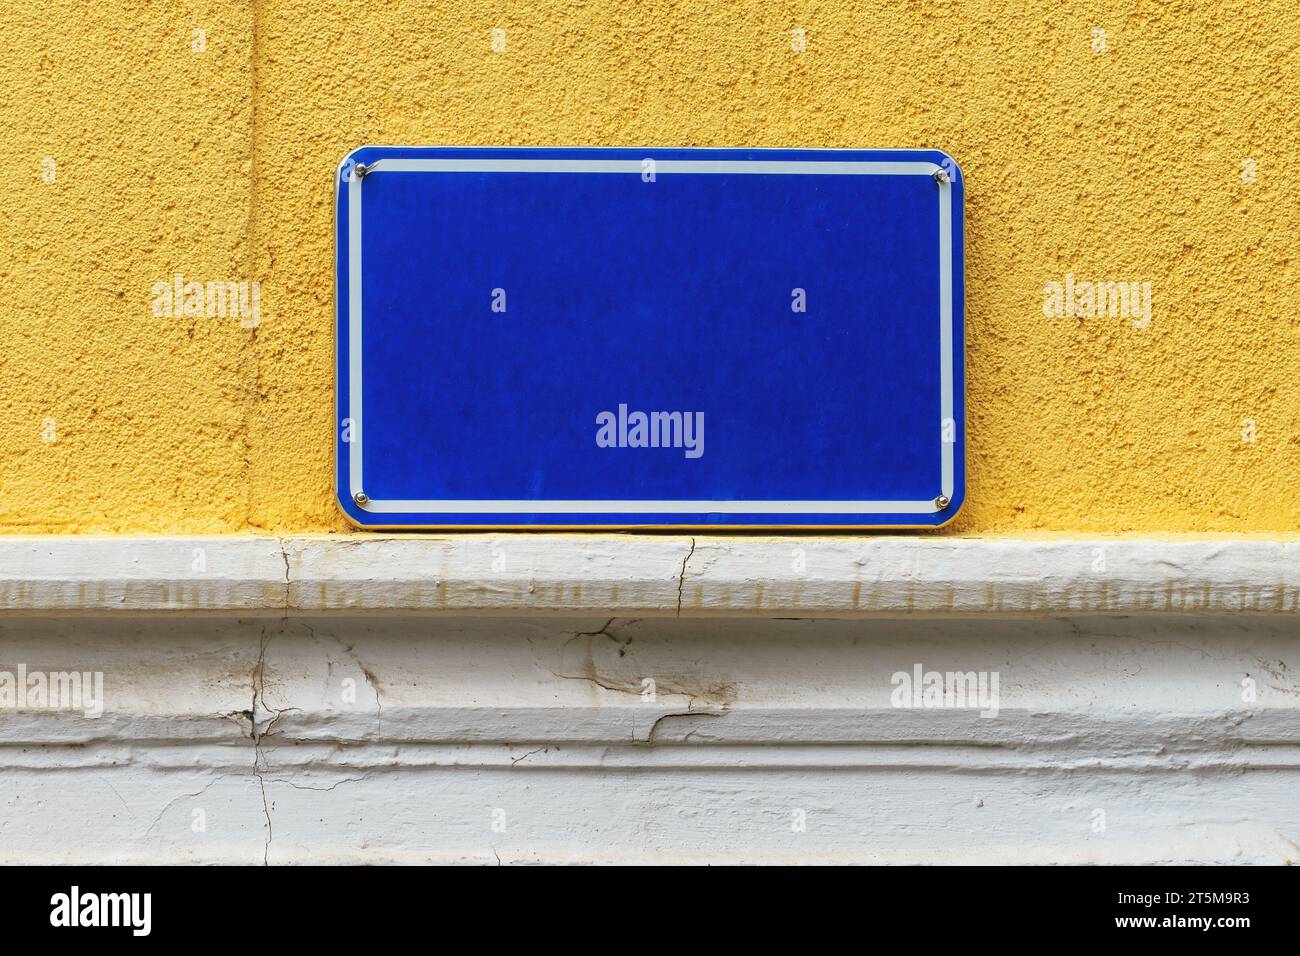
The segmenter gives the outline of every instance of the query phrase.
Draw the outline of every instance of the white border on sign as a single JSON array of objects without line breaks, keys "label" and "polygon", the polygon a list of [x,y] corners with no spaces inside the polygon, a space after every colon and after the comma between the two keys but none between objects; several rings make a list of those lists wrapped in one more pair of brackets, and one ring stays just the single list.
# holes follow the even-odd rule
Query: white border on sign
[{"label": "white border on sign", "polygon": [[[929,514],[943,510],[934,499],[920,501],[728,500],[541,500],[526,499],[370,500],[360,508],[371,513],[511,514],[681,514],[702,513],[769,514]],[[351,497],[362,491],[362,393],[361,214],[361,179],[351,174],[348,184],[349,372],[348,408],[354,431],[349,446],[349,484]],[[655,160],[655,174],[880,175],[933,175],[942,168],[931,162],[837,161]],[[941,450],[941,494],[950,501],[954,494],[954,443],[942,441],[942,421],[954,418],[951,181],[940,181],[939,191],[940,335],[941,421],[938,428]],[[641,175],[642,160],[453,159],[445,158],[404,159],[384,158],[367,165],[365,176],[399,172],[522,172]]]}]

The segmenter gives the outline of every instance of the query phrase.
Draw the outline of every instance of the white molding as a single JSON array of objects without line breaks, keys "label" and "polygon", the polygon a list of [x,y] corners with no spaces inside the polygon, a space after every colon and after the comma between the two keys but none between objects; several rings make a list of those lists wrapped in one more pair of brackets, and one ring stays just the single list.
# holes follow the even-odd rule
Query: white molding
[{"label": "white molding", "polygon": [[[32,709],[0,711],[0,800],[7,809],[0,863],[764,862],[1281,863],[1300,861],[1300,619],[1277,615],[831,621],[458,617],[344,615],[288,618],[102,615],[97,618],[16,618],[0,623],[0,667],[103,673],[102,715]],[[974,707],[897,706],[895,676],[919,664],[928,669],[998,673],[998,711],[986,717]],[[806,814],[806,831],[791,828],[795,814]],[[498,810],[510,825],[493,830]]]},{"label": "white molding", "polygon": [[1300,612],[1300,540],[1292,538],[1037,539],[877,536],[723,536],[719,535],[508,534],[158,537],[0,537],[0,611],[35,613],[194,611],[257,614],[369,611],[496,614],[591,613],[610,616],[859,617],[934,614],[992,615],[1161,612]]}]

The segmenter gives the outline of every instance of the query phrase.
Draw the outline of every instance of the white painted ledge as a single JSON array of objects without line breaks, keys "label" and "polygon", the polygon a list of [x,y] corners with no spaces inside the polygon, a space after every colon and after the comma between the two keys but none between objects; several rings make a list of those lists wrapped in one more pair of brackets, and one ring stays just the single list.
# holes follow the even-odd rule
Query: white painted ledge
[{"label": "white painted ledge", "polygon": [[[0,670],[103,674],[102,711],[0,708],[0,864],[536,862],[735,863],[1292,863],[1300,856],[1300,617],[1187,615],[826,621],[621,619],[578,617],[340,615],[262,619],[208,615],[25,619],[0,623]],[[996,711],[896,697],[897,677],[917,669],[996,675]]]},{"label": "white painted ledge", "polygon": [[285,614],[354,611],[513,615],[591,613],[617,617],[859,617],[938,614],[988,615],[1168,612],[1225,612],[1300,613],[1300,539],[1198,538],[999,539],[893,536],[798,537],[506,534],[382,536],[358,535],[310,537],[234,536],[203,537],[0,537],[0,611],[31,613],[201,611],[246,614]]}]

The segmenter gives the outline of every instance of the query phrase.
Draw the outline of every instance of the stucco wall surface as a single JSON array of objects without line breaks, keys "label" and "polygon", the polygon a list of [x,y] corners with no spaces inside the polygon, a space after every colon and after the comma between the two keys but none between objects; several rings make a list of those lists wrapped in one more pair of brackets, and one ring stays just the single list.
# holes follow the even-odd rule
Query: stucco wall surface
[{"label": "stucco wall surface", "polygon": [[[1300,520],[1300,267],[1295,250],[1300,201],[1287,176],[1300,159],[1300,22],[1283,2],[1071,3],[1069,10],[997,0],[926,3],[455,2],[57,3],[23,0],[0,8],[0,142],[10,163],[0,266],[0,531],[204,534],[258,529],[281,533],[347,531],[332,501],[332,168],[360,143],[457,144],[942,147],[959,160],[966,178],[970,495],[950,533],[1095,532],[1297,532]],[[157,315],[155,284],[187,280],[260,284],[258,316]],[[1051,283],[1149,283],[1149,315],[1052,315]]]}]

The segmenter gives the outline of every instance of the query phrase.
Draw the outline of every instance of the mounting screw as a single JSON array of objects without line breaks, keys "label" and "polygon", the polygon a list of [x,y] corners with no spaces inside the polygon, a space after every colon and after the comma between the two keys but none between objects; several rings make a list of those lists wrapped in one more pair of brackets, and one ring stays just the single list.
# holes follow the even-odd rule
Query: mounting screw
[{"label": "mounting screw", "polygon": [[356,504],[361,507],[365,507],[369,502],[369,498],[364,491],[358,491],[353,495],[353,499]]},{"label": "mounting screw", "polygon": [[942,510],[950,504],[950,499],[946,496],[941,494],[935,498],[934,503],[938,510]]},{"label": "mounting screw", "polygon": [[950,178],[946,170],[942,169],[937,169],[932,175],[935,182],[941,185],[949,182]]},{"label": "mounting screw", "polygon": [[354,176],[359,180],[365,176],[369,170],[366,164],[362,163],[356,163],[353,168]]}]

